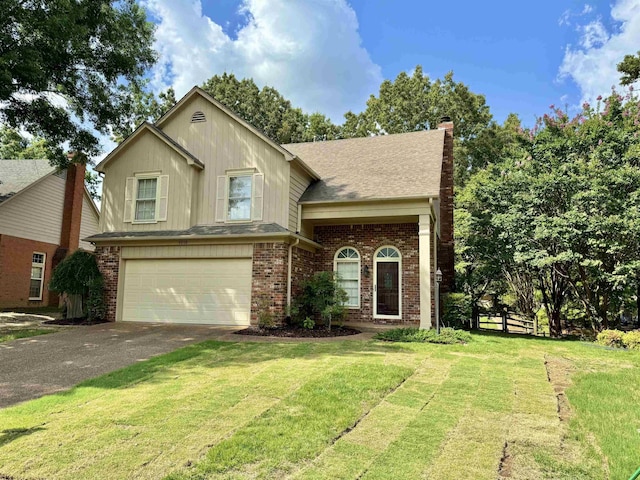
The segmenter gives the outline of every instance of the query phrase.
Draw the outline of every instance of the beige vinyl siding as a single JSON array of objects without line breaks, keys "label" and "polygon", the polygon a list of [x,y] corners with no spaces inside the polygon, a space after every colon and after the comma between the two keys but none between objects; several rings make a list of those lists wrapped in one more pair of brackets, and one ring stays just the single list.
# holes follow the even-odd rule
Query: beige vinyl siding
[{"label": "beige vinyl siding", "polygon": [[[217,177],[231,170],[255,168],[260,173],[264,173],[264,205],[262,223],[276,223],[286,228],[289,224],[289,182],[290,164],[284,159],[284,155],[237,122],[198,95],[194,95],[163,127],[164,132],[174,139],[205,164],[205,169],[201,172],[195,202],[196,215],[194,224],[216,224],[215,212],[217,193]],[[202,111],[206,117],[206,122],[191,123],[191,116],[196,111]]]},{"label": "beige vinyl siding", "polygon": [[243,258],[252,257],[253,249],[253,245],[249,244],[240,244],[236,245],[195,245],[181,246],[177,245],[161,246],[134,246],[122,247],[121,254],[121,258],[126,259],[165,258]]},{"label": "beige vinyl siding", "polygon": [[0,204],[0,233],[16,237],[58,245],[60,241],[64,203],[65,187],[64,175],[50,175],[16,196]]},{"label": "beige vinyl siding", "polygon": [[99,218],[91,204],[91,201],[85,192],[84,194],[80,230],[80,243],[79,245],[81,249],[92,251],[95,250],[95,246],[88,242],[81,241],[82,239],[90,236],[99,233]]},{"label": "beige vinyl siding", "polygon": [[[197,184],[198,170],[188,165],[186,160],[172,148],[150,132],[146,132],[120,153],[120,157],[113,160],[106,165],[101,214],[101,231],[146,231],[187,229],[192,226],[192,193]],[[148,224],[124,222],[126,178],[149,172],[156,172],[161,175],[169,175],[169,188],[167,220]]]},{"label": "beige vinyl siding", "polygon": [[400,218],[430,213],[430,205],[428,199],[423,200],[389,201],[354,202],[315,204],[304,204],[302,212],[303,220],[321,221],[326,220],[349,219],[388,218],[398,217]]},{"label": "beige vinyl siding", "polygon": [[291,168],[289,204],[289,230],[296,232],[298,229],[297,222],[298,224],[298,202],[301,197],[311,182],[311,177],[300,169],[301,168],[296,166]]}]

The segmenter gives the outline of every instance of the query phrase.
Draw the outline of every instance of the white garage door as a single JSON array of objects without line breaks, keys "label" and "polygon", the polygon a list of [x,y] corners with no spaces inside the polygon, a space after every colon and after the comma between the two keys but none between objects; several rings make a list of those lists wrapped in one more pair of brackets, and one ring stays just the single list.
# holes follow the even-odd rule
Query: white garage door
[{"label": "white garage door", "polygon": [[125,273],[122,317],[122,321],[234,325],[250,325],[251,275],[251,259],[147,259],[145,260],[126,260],[125,265]]}]

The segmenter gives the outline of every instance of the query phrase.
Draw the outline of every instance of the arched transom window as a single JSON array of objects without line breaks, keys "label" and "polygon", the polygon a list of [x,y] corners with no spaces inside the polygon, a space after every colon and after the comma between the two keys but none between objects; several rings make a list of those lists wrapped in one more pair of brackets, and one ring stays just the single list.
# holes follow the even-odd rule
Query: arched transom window
[{"label": "arched transom window", "polygon": [[376,258],[380,259],[385,258],[398,258],[400,257],[399,252],[395,248],[389,247],[382,247],[378,252],[376,256]]},{"label": "arched transom window", "polygon": [[334,270],[337,274],[339,284],[347,293],[348,299],[345,305],[350,308],[360,308],[360,254],[353,248],[349,247],[345,247],[337,250],[334,261]]}]

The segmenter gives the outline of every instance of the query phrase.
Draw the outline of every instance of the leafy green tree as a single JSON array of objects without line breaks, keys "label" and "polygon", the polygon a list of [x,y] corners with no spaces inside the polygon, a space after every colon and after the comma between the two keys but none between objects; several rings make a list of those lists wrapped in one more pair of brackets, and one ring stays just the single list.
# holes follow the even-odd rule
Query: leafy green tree
[{"label": "leafy green tree", "polygon": [[47,157],[52,163],[63,166],[68,160],[61,146],[66,143],[71,150],[85,152],[89,157],[100,152],[99,140],[90,129],[80,122],[85,122],[101,133],[107,133],[110,125],[119,123],[126,111],[127,103],[118,86],[124,83],[139,81],[144,73],[157,59],[152,47],[154,28],[152,23],[147,21],[145,11],[135,0],[52,0],[45,2],[4,0],[0,20],[0,122],[14,128],[21,128],[33,135],[46,139],[51,151]]},{"label": "leafy green tree", "polygon": [[300,108],[296,108],[275,89],[267,86],[260,89],[251,78],[239,80],[232,74],[225,74],[212,76],[201,87],[212,96],[269,137],[281,144],[338,138],[339,128],[332,123],[327,117],[319,113],[305,114]]},{"label": "leafy green tree", "polygon": [[77,250],[62,261],[54,270],[49,286],[49,290],[59,293],[64,293],[68,294],[67,318],[82,318],[87,312],[87,302],[91,297],[91,307],[96,314],[100,311],[103,285],[102,278],[94,255],[81,250]]},{"label": "leafy green tree", "polygon": [[640,79],[640,51],[635,55],[626,55],[622,62],[618,63],[617,68],[618,72],[622,74],[620,81],[621,85],[629,85],[635,82]]},{"label": "leafy green tree", "polygon": [[553,109],[552,115],[545,115],[534,128],[520,134],[520,145],[507,151],[502,158],[471,178],[469,188],[473,188],[476,204],[483,207],[491,225],[496,228],[495,239],[507,245],[506,255],[512,259],[509,268],[527,272],[534,278],[542,295],[552,334],[560,335],[563,310],[568,299],[575,298],[582,306],[584,314],[595,328],[607,327],[611,314],[615,314],[624,294],[637,284],[640,267],[640,147],[637,128],[640,118],[637,101],[629,96],[625,99],[616,93],[594,108],[585,103],[581,113],[573,119],[560,109]]},{"label": "leafy green tree", "polygon": [[159,93],[157,97],[153,92],[148,90],[148,81],[144,81],[121,86],[119,89],[127,106],[124,110],[120,120],[118,124],[113,125],[111,136],[115,142],[120,143],[145,121],[155,122],[176,103],[175,92],[173,88],[169,88],[165,91]]},{"label": "leafy green tree", "polygon": [[44,159],[48,158],[49,150],[44,139],[40,138],[29,139],[24,137],[16,130],[5,125],[0,126],[0,159]]}]

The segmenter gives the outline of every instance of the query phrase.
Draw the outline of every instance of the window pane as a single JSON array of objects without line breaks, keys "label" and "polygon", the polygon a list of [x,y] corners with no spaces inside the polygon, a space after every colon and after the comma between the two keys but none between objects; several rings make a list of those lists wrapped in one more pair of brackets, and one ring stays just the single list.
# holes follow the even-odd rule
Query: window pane
[{"label": "window pane", "polygon": [[343,258],[358,259],[358,253],[354,249],[348,248],[342,249],[339,253],[337,258]]},{"label": "window pane", "polygon": [[229,184],[229,199],[250,199],[252,191],[252,176],[238,176],[236,177],[230,177]]},{"label": "window pane", "polygon": [[34,253],[32,256],[32,263],[36,263],[43,264],[44,262],[44,255],[42,254]]},{"label": "window pane", "polygon": [[29,297],[32,298],[39,298],[40,294],[41,280],[31,280],[30,283]]},{"label": "window pane", "polygon": [[44,270],[40,267],[32,267],[31,270],[31,278],[34,279],[41,279],[42,277],[42,270]]},{"label": "window pane", "polygon": [[136,205],[135,220],[155,220],[155,200],[136,200]]},{"label": "window pane", "polygon": [[337,262],[337,272],[341,279],[349,280],[358,279],[358,275],[359,271],[357,262]]},{"label": "window pane", "polygon": [[229,220],[249,220],[251,217],[251,198],[245,199],[233,199],[229,198],[229,205],[228,216]]},{"label": "window pane", "polygon": [[138,186],[137,199],[155,199],[156,195],[157,179],[154,178],[150,179],[142,179],[138,180]]},{"label": "window pane", "polygon": [[348,298],[346,305],[349,306],[358,306],[358,280],[343,280],[339,280],[339,285],[346,291]]}]

